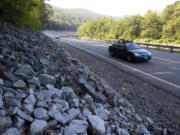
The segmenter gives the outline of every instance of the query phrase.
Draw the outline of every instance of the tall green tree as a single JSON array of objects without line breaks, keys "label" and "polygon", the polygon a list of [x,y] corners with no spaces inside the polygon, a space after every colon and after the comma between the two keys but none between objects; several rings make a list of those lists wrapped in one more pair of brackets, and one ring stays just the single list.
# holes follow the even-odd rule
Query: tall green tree
[{"label": "tall green tree", "polygon": [[45,25],[47,21],[49,12],[50,10],[49,6],[46,5],[48,4],[45,4],[44,0],[1,0],[1,10],[0,8],[1,13],[0,15],[3,20],[10,22],[16,25],[24,27],[28,27],[36,30],[44,28]]},{"label": "tall green tree", "polygon": [[145,16],[142,22],[141,21],[141,26],[142,30],[141,35],[142,38],[159,39],[161,38],[162,26],[162,22],[160,16],[155,12],[149,10],[145,15]]},{"label": "tall green tree", "polygon": [[180,2],[178,1],[173,4],[166,7],[163,11],[161,16],[163,20],[164,25],[163,26],[163,38],[165,39],[176,40],[180,40]]}]

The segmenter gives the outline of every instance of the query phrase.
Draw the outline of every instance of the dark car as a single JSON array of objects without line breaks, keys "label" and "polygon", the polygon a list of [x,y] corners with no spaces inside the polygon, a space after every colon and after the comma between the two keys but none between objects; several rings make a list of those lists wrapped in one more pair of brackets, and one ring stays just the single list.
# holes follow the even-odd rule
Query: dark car
[{"label": "dark car", "polygon": [[132,41],[122,40],[120,40],[114,43],[110,46],[109,47],[108,49],[111,56],[116,57],[117,57],[128,60],[129,61],[146,61],[150,60],[152,55],[151,54],[150,52],[146,50],[141,48],[138,44]]}]

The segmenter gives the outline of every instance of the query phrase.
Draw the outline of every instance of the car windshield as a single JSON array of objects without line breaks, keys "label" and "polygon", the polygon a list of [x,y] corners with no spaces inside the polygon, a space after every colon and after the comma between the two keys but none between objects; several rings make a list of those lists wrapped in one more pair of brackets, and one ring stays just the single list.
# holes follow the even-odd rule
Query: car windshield
[{"label": "car windshield", "polygon": [[140,46],[137,44],[133,42],[128,42],[125,44],[128,50],[133,50],[140,49]]}]

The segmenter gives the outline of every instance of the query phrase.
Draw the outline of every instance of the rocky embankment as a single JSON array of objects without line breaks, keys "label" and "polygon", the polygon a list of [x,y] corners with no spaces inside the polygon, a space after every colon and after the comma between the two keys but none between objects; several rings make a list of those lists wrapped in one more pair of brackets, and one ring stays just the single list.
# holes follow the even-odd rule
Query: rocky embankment
[{"label": "rocky embankment", "polygon": [[163,135],[172,134],[166,128],[158,127],[155,124],[149,117],[140,117],[135,111],[134,107],[129,102],[114,91],[105,81],[94,74],[85,66],[75,59],[70,56],[65,50],[58,46],[52,40],[40,33],[30,30],[17,28],[7,23],[6,23],[1,26],[0,37],[0,116],[0,134],[3,135],[82,135]]}]

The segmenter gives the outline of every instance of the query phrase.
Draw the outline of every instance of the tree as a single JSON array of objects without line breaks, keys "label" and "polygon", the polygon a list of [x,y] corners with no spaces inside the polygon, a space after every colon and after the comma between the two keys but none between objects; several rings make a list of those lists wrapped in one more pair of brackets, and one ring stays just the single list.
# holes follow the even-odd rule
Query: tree
[{"label": "tree", "polygon": [[155,12],[149,10],[145,15],[145,16],[141,24],[142,29],[141,36],[143,38],[158,39],[162,38],[161,37],[162,27],[162,23],[159,15]]},{"label": "tree", "polygon": [[47,22],[48,16],[49,12],[50,14],[50,9],[48,5],[46,4],[45,4],[44,0],[2,0],[1,13],[0,15],[3,20],[7,21],[16,25],[19,26],[31,28],[37,30],[44,28]]},{"label": "tree", "polygon": [[163,28],[163,38],[166,39],[176,40],[180,40],[180,2],[178,1],[173,4],[168,6],[163,10],[162,17],[164,23]]},{"label": "tree", "polygon": [[162,44],[162,40],[165,43],[169,42],[180,43],[180,1],[178,1],[170,5],[169,5],[165,8],[161,14],[159,14],[153,11],[149,10],[143,17],[139,15],[131,16],[126,16],[116,21],[115,21],[111,18],[104,18],[99,20],[93,21],[88,22],[79,27],[78,32],[79,35],[91,38],[110,39],[122,39],[133,40],[154,41],[161,42]]}]

